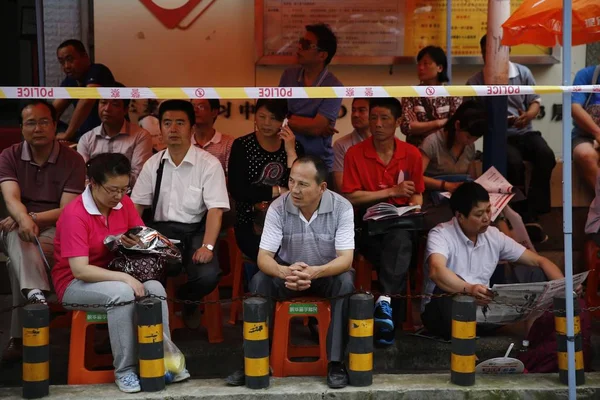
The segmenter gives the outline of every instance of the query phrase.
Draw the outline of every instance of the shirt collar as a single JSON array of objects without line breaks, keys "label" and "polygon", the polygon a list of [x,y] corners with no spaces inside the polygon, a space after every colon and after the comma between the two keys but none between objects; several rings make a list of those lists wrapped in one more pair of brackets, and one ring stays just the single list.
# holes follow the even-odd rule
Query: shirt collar
[{"label": "shirt collar", "polygon": [[[383,163],[379,157],[374,146],[374,138],[372,135],[369,139],[365,139],[366,145],[364,152],[364,157],[374,159],[379,163]],[[406,146],[398,138],[394,138],[395,144],[395,150],[392,159],[397,159],[395,160],[406,158],[407,155],[406,150]]]},{"label": "shirt collar", "polygon": [[[23,141],[21,156],[21,160],[30,162],[32,164],[36,165],[32,158],[31,150],[29,144],[25,141]],[[54,140],[52,150],[48,159],[47,162],[48,163],[56,164],[57,160],[60,150],[60,143],[56,140]]]},{"label": "shirt collar", "polygon": [[203,148],[208,146],[210,143],[216,144],[220,143],[222,138],[222,134],[219,131],[215,130],[215,134],[213,136],[204,146],[200,146],[197,142],[195,136],[195,134],[192,135],[192,145]]},{"label": "shirt collar", "polygon": [[[130,133],[130,125],[128,121],[124,119],[124,122],[117,135],[113,136],[116,137],[120,135],[129,135]],[[104,128],[104,124],[102,123],[96,135],[104,138],[111,139],[108,135],[105,134]]]},{"label": "shirt collar", "polygon": [[[82,195],[82,199],[83,205],[88,214],[93,215],[101,215],[101,214],[92,196],[90,186],[89,184],[84,191]],[[120,210],[123,206],[120,201],[112,210]]]},{"label": "shirt collar", "polygon": [[361,143],[363,140],[362,136],[354,129],[351,133],[352,143],[352,145],[355,145]]},{"label": "shirt collar", "polygon": [[[455,229],[457,235],[462,242],[466,244],[473,244],[473,243],[464,233],[456,217],[453,217],[452,220],[453,225]],[[477,245],[481,244],[481,240],[479,240],[481,235],[482,234],[478,234],[477,243]]]},{"label": "shirt collar", "polygon": [[[332,192],[328,189],[326,189],[321,198],[320,204],[317,209],[317,213],[320,214],[330,213],[333,212],[333,207],[334,201]],[[287,197],[284,199],[286,212],[288,212],[292,214],[299,215],[299,209],[293,203],[290,197],[290,193],[289,192],[283,195]]]},{"label": "shirt collar", "polygon": [[[191,144],[182,162],[186,162],[192,165],[196,165],[196,161],[194,156],[195,154],[196,148],[195,146]],[[169,149],[167,148],[161,158],[161,160],[166,159],[174,166],[176,167],[170,156]]]},{"label": "shirt collar", "polygon": [[[317,77],[315,81],[312,86],[317,87],[322,85],[324,80],[328,74],[328,70],[326,66]],[[300,85],[301,86],[305,86],[304,83],[304,68],[301,68],[298,75],[297,80],[297,81]]]},{"label": "shirt collar", "polygon": [[509,61],[509,79],[516,78],[519,74],[519,73],[518,69],[514,63]]}]

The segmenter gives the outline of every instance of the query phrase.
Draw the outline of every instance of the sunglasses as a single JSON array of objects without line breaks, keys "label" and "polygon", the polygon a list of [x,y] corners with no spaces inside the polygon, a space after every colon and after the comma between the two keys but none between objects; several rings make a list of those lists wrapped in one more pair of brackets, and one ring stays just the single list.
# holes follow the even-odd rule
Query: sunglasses
[{"label": "sunglasses", "polygon": [[303,50],[316,49],[314,50],[320,51],[324,51],[324,50],[320,48],[315,44],[310,42],[311,41],[302,37],[300,39],[299,37],[298,43],[302,49]]}]

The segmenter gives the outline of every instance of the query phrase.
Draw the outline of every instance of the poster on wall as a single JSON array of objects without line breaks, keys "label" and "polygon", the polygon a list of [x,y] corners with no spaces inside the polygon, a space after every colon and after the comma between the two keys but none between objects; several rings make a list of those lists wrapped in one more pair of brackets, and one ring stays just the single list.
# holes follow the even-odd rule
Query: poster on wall
[{"label": "poster on wall", "polygon": [[[338,48],[333,64],[378,64],[383,65],[413,62],[419,50],[428,45],[446,46],[446,0],[290,0],[255,0],[255,21],[257,64],[294,64],[298,39],[303,35],[305,25],[320,22],[330,25],[338,38]],[[454,0],[452,4],[452,52],[456,62],[481,63],[479,40],[487,31],[487,0]],[[511,55],[518,61],[528,63],[558,63],[557,49],[526,45],[513,47]],[[511,0],[511,10],[515,10],[524,0]]]}]

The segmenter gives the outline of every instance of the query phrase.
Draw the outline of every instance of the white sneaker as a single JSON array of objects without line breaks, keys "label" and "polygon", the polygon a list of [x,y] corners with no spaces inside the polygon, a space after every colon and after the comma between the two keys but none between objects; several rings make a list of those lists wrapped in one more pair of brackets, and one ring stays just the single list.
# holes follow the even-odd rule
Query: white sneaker
[{"label": "white sneaker", "polygon": [[188,370],[184,368],[181,372],[174,376],[172,382],[174,383],[181,382],[190,378],[190,374]]},{"label": "white sneaker", "polygon": [[141,390],[140,382],[138,376],[134,373],[130,373],[115,379],[115,383],[122,392],[129,393],[133,393],[140,392]]}]

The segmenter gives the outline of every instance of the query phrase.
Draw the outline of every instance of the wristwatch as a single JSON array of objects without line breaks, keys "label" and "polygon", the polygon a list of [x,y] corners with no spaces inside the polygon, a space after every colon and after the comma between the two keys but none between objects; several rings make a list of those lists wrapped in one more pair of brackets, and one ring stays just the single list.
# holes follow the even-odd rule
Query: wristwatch
[{"label": "wristwatch", "polygon": [[35,223],[37,220],[37,214],[34,212],[29,212],[28,214],[32,219]]},{"label": "wristwatch", "polygon": [[214,246],[210,244],[203,244],[202,247],[206,247],[208,250],[212,252],[214,250]]}]

